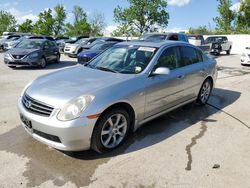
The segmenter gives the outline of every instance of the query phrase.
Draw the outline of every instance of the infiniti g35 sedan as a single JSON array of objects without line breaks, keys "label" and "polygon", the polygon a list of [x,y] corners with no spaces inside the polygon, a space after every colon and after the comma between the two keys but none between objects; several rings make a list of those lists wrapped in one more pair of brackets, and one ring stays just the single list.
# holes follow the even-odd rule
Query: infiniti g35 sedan
[{"label": "infiniti g35 sedan", "polygon": [[172,41],[161,41],[155,42],[135,41],[133,42],[125,42],[119,43],[104,52],[84,66],[80,65],[62,70],[40,77],[25,87],[18,101],[18,108],[23,126],[28,133],[34,138],[45,144],[60,150],[74,151],[85,150],[91,148],[100,153],[109,151],[121,145],[131,131],[135,131],[143,124],[161,115],[188,103],[195,101],[203,106],[208,100],[217,77],[216,61],[211,59],[198,48],[188,43]]},{"label": "infiniti g35 sedan", "polygon": [[23,66],[36,66],[41,68],[45,68],[48,62],[59,62],[60,60],[60,56],[59,49],[54,41],[46,40],[48,39],[27,39],[22,41],[16,46],[17,47],[11,49],[5,53],[4,60],[5,64],[10,67]]}]

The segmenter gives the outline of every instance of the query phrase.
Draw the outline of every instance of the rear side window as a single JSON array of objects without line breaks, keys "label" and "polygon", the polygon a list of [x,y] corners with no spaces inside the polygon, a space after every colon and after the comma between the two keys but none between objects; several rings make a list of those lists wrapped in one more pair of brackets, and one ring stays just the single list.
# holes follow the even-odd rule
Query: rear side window
[{"label": "rear side window", "polygon": [[168,48],[163,52],[158,60],[155,68],[161,67],[165,67],[171,69],[169,70],[173,70],[179,67],[180,67],[180,63],[181,61],[180,57],[179,48],[177,47],[171,47],[169,48]]},{"label": "rear side window", "polygon": [[188,40],[185,35],[179,34],[179,41],[187,42]]},{"label": "rear side window", "polygon": [[182,66],[185,66],[197,63],[202,61],[202,57],[197,50],[191,47],[186,46],[182,46],[181,48],[180,46],[181,54],[181,60]]}]

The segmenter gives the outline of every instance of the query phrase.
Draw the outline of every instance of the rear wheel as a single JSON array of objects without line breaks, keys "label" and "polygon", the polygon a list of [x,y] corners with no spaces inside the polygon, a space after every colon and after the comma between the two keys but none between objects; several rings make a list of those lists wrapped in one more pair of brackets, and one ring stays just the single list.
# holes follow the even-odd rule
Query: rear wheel
[{"label": "rear wheel", "polygon": [[55,62],[58,63],[60,62],[60,54],[58,53],[56,57],[56,58]]},{"label": "rear wheel", "polygon": [[43,58],[41,59],[40,68],[44,69],[42,68],[45,68],[47,63],[45,58]]},{"label": "rear wheel", "polygon": [[210,96],[212,89],[212,83],[210,79],[206,79],[203,83],[198,96],[197,99],[197,103],[201,105],[205,105],[207,102]]},{"label": "rear wheel", "polygon": [[93,132],[91,142],[91,148],[100,153],[103,153],[112,150],[122,144],[128,133],[130,125],[130,119],[129,115],[126,111],[122,109],[117,108],[109,111],[102,116],[101,116],[96,125]]},{"label": "rear wheel", "polygon": [[226,51],[227,55],[230,55],[231,51],[231,45],[229,49],[229,50]]}]

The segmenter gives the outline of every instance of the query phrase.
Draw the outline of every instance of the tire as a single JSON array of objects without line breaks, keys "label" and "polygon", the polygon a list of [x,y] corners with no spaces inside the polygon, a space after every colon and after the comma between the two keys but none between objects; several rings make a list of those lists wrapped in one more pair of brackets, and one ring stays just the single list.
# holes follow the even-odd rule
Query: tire
[{"label": "tire", "polygon": [[213,87],[212,83],[210,79],[206,79],[203,83],[199,92],[196,102],[200,105],[205,105],[207,102],[209,98]]},{"label": "tire", "polygon": [[97,152],[100,153],[104,153],[112,150],[121,145],[124,141],[129,131],[130,125],[130,118],[128,113],[124,109],[116,108],[104,113],[97,122],[93,131],[91,141],[91,148]]},{"label": "tire", "polygon": [[44,69],[46,67],[47,63],[45,58],[42,58],[41,61],[40,68]]},{"label": "tire", "polygon": [[230,55],[231,51],[231,45],[229,49],[229,50],[226,51],[226,54],[229,55]]},{"label": "tire", "polygon": [[58,53],[56,58],[55,63],[59,63],[60,61],[60,53]]}]

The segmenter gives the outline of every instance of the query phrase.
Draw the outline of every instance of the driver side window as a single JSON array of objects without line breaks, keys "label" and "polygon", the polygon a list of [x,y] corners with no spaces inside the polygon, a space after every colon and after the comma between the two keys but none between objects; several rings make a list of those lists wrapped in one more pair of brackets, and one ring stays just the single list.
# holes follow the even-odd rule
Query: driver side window
[{"label": "driver side window", "polygon": [[171,48],[167,48],[161,55],[158,60],[155,68],[163,67],[170,68],[168,69],[173,70],[179,67],[180,67],[180,62],[181,58],[180,57],[179,48],[177,47],[169,47]]}]

